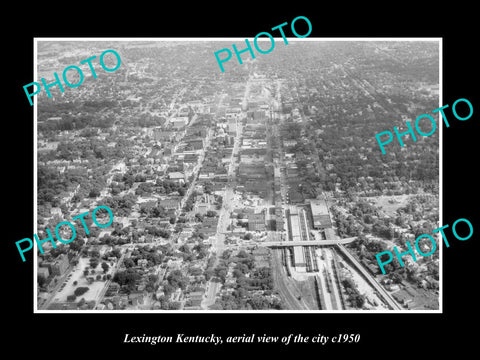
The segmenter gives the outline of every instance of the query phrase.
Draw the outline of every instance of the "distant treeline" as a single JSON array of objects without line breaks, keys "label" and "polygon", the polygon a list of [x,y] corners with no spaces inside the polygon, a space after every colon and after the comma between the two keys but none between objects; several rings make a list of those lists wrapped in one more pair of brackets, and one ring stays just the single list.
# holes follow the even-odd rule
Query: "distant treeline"
[{"label": "distant treeline", "polygon": [[[102,128],[108,128],[112,126],[114,122],[114,116],[97,116],[102,110],[113,108],[118,105],[116,101],[102,100],[90,101],[62,103],[42,102],[38,103],[38,131],[48,131],[82,129],[88,126]],[[52,118],[59,118],[57,119],[50,119]]]}]

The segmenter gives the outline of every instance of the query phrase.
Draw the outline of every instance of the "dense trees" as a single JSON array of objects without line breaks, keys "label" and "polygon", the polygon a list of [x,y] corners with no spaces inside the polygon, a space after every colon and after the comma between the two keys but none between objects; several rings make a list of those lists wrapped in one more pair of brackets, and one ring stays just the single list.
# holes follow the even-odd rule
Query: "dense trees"
[{"label": "dense trees", "polygon": [[[67,247],[63,244],[61,244],[56,247],[57,248],[52,248],[49,252],[49,256],[53,259],[54,259],[60,255],[62,254],[66,254],[67,252]],[[40,235],[39,238],[41,238]]]},{"label": "dense trees", "polygon": [[235,275],[237,278],[237,282],[239,286],[244,288],[248,290],[273,290],[273,278],[271,273],[271,269],[267,267],[263,267],[255,270],[250,274],[250,278],[246,278],[245,276],[248,271],[248,266],[242,263],[242,264],[236,266],[235,271]]},{"label": "dense trees", "polygon": [[223,295],[220,299],[219,298],[211,309],[230,310],[258,310],[275,309],[280,310],[286,308],[278,297],[274,297],[266,296],[267,292],[261,294],[255,293],[253,296],[241,281],[234,290],[234,291],[229,294]]},{"label": "dense trees", "polygon": [[217,215],[216,211],[212,210],[208,210],[206,213],[206,216],[209,217],[213,217],[217,216]]},{"label": "dense trees", "polygon": [[[146,247],[142,247],[144,248],[135,249],[132,253],[131,257],[128,259],[125,259],[124,264],[129,267],[135,266],[135,263],[138,263],[138,260],[142,259],[146,259],[148,262],[148,267],[153,266],[161,264],[165,257],[164,252],[160,250],[162,247],[154,247],[150,248]],[[125,262],[129,260],[128,263]]]},{"label": "dense trees", "polygon": [[[177,310],[181,308],[181,303],[173,301],[168,301],[170,300],[166,297],[168,296],[161,296],[157,298],[157,300],[160,304],[160,309],[165,310]],[[164,293],[167,294],[167,292]]]},{"label": "dense trees", "polygon": [[131,258],[126,258],[125,260],[124,258],[123,265],[124,265],[126,269],[128,269],[136,265],[133,259]]},{"label": "dense trees", "polygon": [[175,270],[171,272],[170,272],[166,279],[170,285],[176,289],[176,288],[180,288],[184,291],[189,283],[189,282],[188,278],[184,276],[180,270]]},{"label": "dense trees", "polygon": [[140,206],[140,213],[143,214],[147,215],[149,217],[160,217],[162,218],[167,216],[167,213],[165,209],[157,203],[150,201],[151,202],[142,203]]},{"label": "dense trees", "polygon": [[94,198],[100,196],[100,189],[96,188],[90,190],[89,195],[90,198]]},{"label": "dense trees", "polygon": [[48,167],[38,164],[37,176],[38,180],[37,185],[37,193],[38,205],[45,205],[49,204],[54,207],[58,206],[60,203],[59,195],[68,190],[68,183],[62,178],[58,172]]},{"label": "dense trees", "polygon": [[119,271],[113,276],[113,281],[118,283],[122,286],[125,286],[126,288],[129,292],[134,290],[136,286],[137,281],[139,280],[141,276],[135,270],[131,268],[123,271]]},{"label": "dense trees", "polygon": [[223,283],[225,282],[228,270],[228,268],[225,262],[221,262],[215,267],[214,272],[215,277]]},{"label": "dense trees", "polygon": [[167,239],[169,238],[171,234],[170,231],[154,226],[146,226],[145,229],[147,233],[152,235],[154,236],[158,236]]},{"label": "dense trees", "polygon": [[69,246],[70,250],[74,251],[78,251],[82,250],[85,244],[85,242],[83,239],[79,239],[77,234],[77,238],[69,244]]},{"label": "dense trees", "polygon": [[265,267],[257,268],[255,265],[255,260],[253,255],[243,250],[235,254],[231,251],[225,250],[218,264],[213,271],[212,275],[216,276],[220,281],[225,282],[230,263],[235,263],[232,274],[235,280],[235,284],[231,293],[218,299],[212,308],[221,309],[282,309],[283,305],[277,297],[270,297],[273,289],[273,279],[270,267]]},{"label": "dense trees", "polygon": [[146,127],[159,126],[165,123],[165,118],[154,115],[148,114],[149,113],[144,113],[138,116],[136,125],[142,127]]},{"label": "dense trees", "polygon": [[205,278],[208,282],[214,275],[214,266],[216,259],[215,255],[211,255],[208,260],[207,262],[207,266],[205,272],[204,271]]},{"label": "dense trees", "polygon": [[211,194],[213,192],[214,184],[210,181],[208,181],[203,184],[203,189],[204,193],[209,194]]},{"label": "dense trees", "polygon": [[115,216],[127,216],[131,214],[132,208],[136,203],[136,196],[132,194],[127,194],[123,196],[118,196],[108,197],[104,198],[103,203],[111,209]]},{"label": "dense trees", "polygon": [[[408,191],[414,191],[415,187],[421,186],[426,187],[430,183],[438,182],[438,136],[431,137],[429,142],[409,142],[409,152],[403,152],[401,146],[390,146],[387,155],[381,156],[377,154],[378,146],[374,136],[378,129],[387,127],[397,120],[387,113],[379,115],[374,121],[364,121],[368,118],[359,116],[354,108],[365,107],[361,104],[343,104],[339,107],[343,110],[338,111],[336,107],[329,107],[322,104],[323,111],[329,113],[329,117],[321,116],[315,116],[311,131],[307,131],[320,159],[331,166],[330,176],[321,179],[321,184],[324,189],[334,190],[332,179],[340,180],[340,188],[345,191],[349,189],[360,192],[389,191],[400,195]],[[295,148],[304,154],[309,153],[300,142]],[[385,100],[385,107],[392,108],[391,104]],[[373,153],[366,150],[372,148],[376,150]],[[398,177],[394,182],[393,177]],[[297,161],[297,165],[302,162]]]},{"label": "dense trees", "polygon": [[347,278],[342,281],[342,285],[343,285],[348,297],[348,301],[349,301],[352,307],[358,308],[362,308],[365,302],[365,296],[360,294],[355,284],[351,279]]},{"label": "dense trees", "polygon": [[197,267],[190,267],[188,271],[189,274],[194,276],[198,276],[203,275],[203,270],[201,268]]},{"label": "dense trees", "polygon": [[154,186],[152,183],[147,183],[143,182],[142,184],[141,182],[135,191],[135,195],[142,196],[147,196],[152,194]]},{"label": "dense trees", "polygon": [[165,180],[157,179],[156,182],[155,187],[155,191],[160,194],[169,194],[176,191],[182,196],[184,195],[186,186],[185,184],[180,184],[170,180]]},{"label": "dense trees", "polygon": [[94,269],[98,266],[99,262],[98,258],[93,257],[91,258],[90,259],[90,266],[93,270]]},{"label": "dense trees", "polygon": [[251,307],[254,310],[258,310],[273,309],[280,310],[284,308],[283,304],[282,304],[280,299],[277,298],[269,299],[264,296],[258,295],[254,295],[254,296],[250,298],[247,302]]},{"label": "dense trees", "polygon": [[111,185],[110,183],[111,193],[113,196],[117,195],[123,191],[127,189],[127,188],[123,182],[118,182],[112,181]]},{"label": "dense trees", "polygon": [[288,140],[289,139],[297,140],[297,139],[301,138],[301,132],[302,128],[300,124],[299,123],[291,122],[286,122],[282,127],[282,135],[286,135],[284,139]]},{"label": "dense trees", "polygon": [[193,208],[193,206],[195,199],[196,194],[195,191],[191,193],[188,198],[185,202],[185,204],[183,208],[183,211],[186,212],[191,211]]},{"label": "dense trees", "polygon": [[196,253],[197,255],[197,259],[202,259],[206,257],[209,253],[208,248],[209,250],[210,245],[204,244],[202,243],[204,242],[199,242],[198,244],[193,247],[193,249]]},{"label": "dense trees", "polygon": [[87,292],[90,289],[87,287],[77,287],[74,291],[74,295],[78,297],[79,296],[80,296]]},{"label": "dense trees", "polygon": [[118,159],[120,154],[118,148],[107,147],[106,144],[95,137],[89,137],[87,138],[82,138],[75,142],[61,141],[58,145],[55,154],[49,153],[42,155],[47,159],[52,160],[57,159],[70,161],[82,159],[86,159],[91,160],[93,164],[104,159]]},{"label": "dense trees", "polygon": [[[38,131],[50,132],[60,130],[65,130],[82,129],[87,127],[106,128],[112,127],[114,120],[113,116],[94,116],[100,111],[113,108],[118,105],[116,101],[102,100],[94,100],[90,101],[76,101],[55,103],[43,102],[39,102],[38,117]],[[52,117],[59,117],[58,121],[52,119],[45,121]]]}]

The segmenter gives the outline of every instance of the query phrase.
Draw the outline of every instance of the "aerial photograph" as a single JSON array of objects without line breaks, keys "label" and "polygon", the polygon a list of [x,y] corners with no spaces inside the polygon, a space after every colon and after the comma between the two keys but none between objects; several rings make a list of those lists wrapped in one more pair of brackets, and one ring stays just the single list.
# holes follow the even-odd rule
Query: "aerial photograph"
[{"label": "aerial photograph", "polygon": [[[35,96],[35,225],[39,240],[47,238],[46,230],[66,221],[75,225],[75,239],[68,243],[45,241],[35,252],[34,306],[36,312],[266,312],[432,312],[441,309],[441,262],[438,251],[414,259],[408,254],[380,268],[376,254],[386,251],[408,252],[406,244],[440,226],[439,131],[428,137],[403,135],[404,147],[395,141],[387,145],[383,155],[375,135],[397,126],[403,133],[420,114],[429,114],[440,106],[441,45],[438,39],[291,39],[287,45],[279,38],[272,53],[251,55],[244,51],[239,64],[231,45],[245,48],[245,38],[133,39],[36,39],[36,78],[52,85]],[[104,228],[96,225],[91,212],[100,206],[111,208],[113,222]],[[214,52],[227,47],[234,54],[221,71]],[[71,239],[72,229],[62,226],[59,234],[64,239]],[[433,245],[422,242],[424,253]],[[63,89],[54,80],[57,72]]]}]

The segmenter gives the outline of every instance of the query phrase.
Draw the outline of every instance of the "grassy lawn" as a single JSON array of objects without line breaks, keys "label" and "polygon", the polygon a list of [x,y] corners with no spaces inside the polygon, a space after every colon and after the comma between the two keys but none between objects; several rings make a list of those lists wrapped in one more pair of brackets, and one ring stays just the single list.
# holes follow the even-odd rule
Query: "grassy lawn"
[{"label": "grassy lawn", "polygon": [[[91,285],[83,273],[85,269],[89,266],[89,258],[81,257],[76,267],[72,271],[64,283],[63,289],[58,291],[53,301],[56,302],[67,302],[67,295],[72,295],[77,287],[89,287],[88,291],[76,299],[77,301],[84,297],[86,301],[94,300],[98,297],[105,284],[104,280],[98,281],[95,280]],[[103,276],[103,270],[99,263],[95,271],[95,275],[89,275],[95,279],[98,273]],[[107,274],[111,274],[112,267],[111,265]],[[72,284],[77,280],[77,285]]]},{"label": "grassy lawn", "polygon": [[410,197],[415,196],[416,195],[391,195],[393,196],[382,195],[384,196],[372,197],[363,198],[372,203],[378,208],[386,215],[395,218],[397,215],[396,211],[400,208],[406,206]]}]

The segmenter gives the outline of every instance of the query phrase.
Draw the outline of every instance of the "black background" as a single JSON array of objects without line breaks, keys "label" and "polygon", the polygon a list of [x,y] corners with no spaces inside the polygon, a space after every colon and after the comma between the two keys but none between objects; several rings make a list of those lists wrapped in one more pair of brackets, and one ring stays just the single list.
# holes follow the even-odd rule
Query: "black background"
[{"label": "black background", "polygon": [[[86,3],[60,7],[38,5],[9,13],[14,22],[2,24],[5,48],[2,61],[7,84],[3,83],[4,128],[2,146],[3,161],[4,219],[3,258],[7,260],[3,275],[3,326],[7,331],[5,344],[18,351],[32,349],[39,358],[64,357],[76,354],[96,358],[100,355],[119,356],[127,353],[158,356],[181,356],[186,351],[195,356],[207,357],[217,353],[258,357],[261,350],[268,354],[299,355],[307,352],[313,356],[352,354],[384,357],[398,354],[413,356],[439,354],[450,348],[460,355],[473,348],[478,332],[476,328],[476,305],[477,274],[473,268],[478,254],[478,217],[475,207],[478,196],[474,183],[479,163],[475,147],[480,109],[476,87],[479,77],[475,31],[478,27],[474,7],[456,2],[445,7],[419,8],[417,4],[391,4],[379,7],[358,3],[354,7],[343,2],[333,6],[322,4],[296,6],[277,3],[260,8],[241,2],[215,5],[183,3],[176,9],[162,3],[143,4],[138,1],[132,4],[109,4],[99,8],[99,4]],[[459,218],[468,218],[474,225],[474,235],[467,242],[452,240],[450,248],[443,248],[443,314],[130,314],[33,314],[33,258],[30,251],[24,264],[19,256],[14,241],[33,235],[33,109],[26,99],[22,86],[33,81],[33,37],[250,37],[301,15],[309,17],[313,30],[309,37],[443,37],[443,104],[451,104],[459,98],[467,98],[473,104],[474,114],[469,120],[461,122],[451,118],[449,129],[443,127],[443,224],[451,224]],[[333,336],[339,333],[361,333],[361,341],[357,344],[258,344],[222,345],[166,344],[153,346],[148,344],[122,344],[126,332],[135,335],[175,335],[180,332],[189,335],[215,335],[232,336],[254,333],[258,335],[281,336],[300,333],[306,336],[319,334]]]}]

